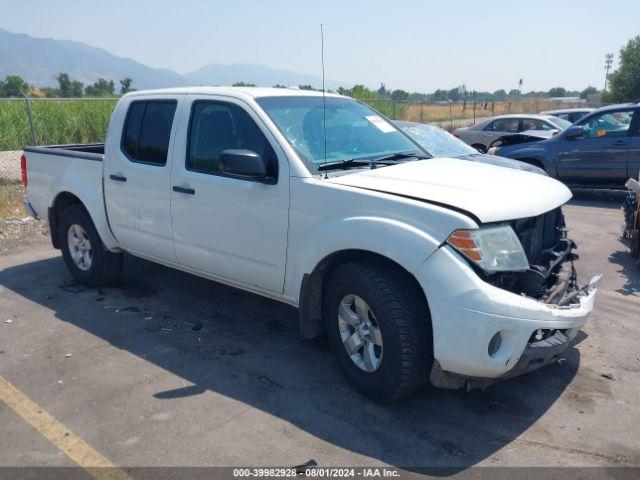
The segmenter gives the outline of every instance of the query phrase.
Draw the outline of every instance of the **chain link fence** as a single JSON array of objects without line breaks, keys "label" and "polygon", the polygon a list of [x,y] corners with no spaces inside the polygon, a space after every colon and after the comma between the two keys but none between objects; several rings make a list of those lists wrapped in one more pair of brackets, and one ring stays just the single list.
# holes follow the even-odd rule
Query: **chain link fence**
[{"label": "chain link fence", "polygon": [[0,151],[19,150],[28,145],[98,142],[104,141],[105,135],[111,113],[118,99],[114,98],[12,98],[10,99],[0,99]]},{"label": "chain link fence", "polygon": [[[19,150],[28,145],[99,142],[103,141],[111,113],[118,99],[112,98],[26,98],[0,99],[0,151]],[[545,98],[526,98],[521,100],[436,102],[432,101],[398,101],[382,99],[368,99],[362,100],[391,119],[412,121],[423,123],[434,123],[449,130],[462,126],[471,125],[480,119],[510,113],[537,113],[546,110],[589,106],[583,102],[552,101]]]},{"label": "chain link fence", "polygon": [[520,113],[535,114],[548,110],[593,107],[598,106],[582,102],[553,101],[547,98],[537,98],[533,97],[519,100],[487,101],[399,101],[380,99],[368,99],[362,100],[389,118],[396,120],[402,120],[423,123],[434,123],[450,131],[455,128],[471,125],[482,119],[505,114],[516,114]]}]

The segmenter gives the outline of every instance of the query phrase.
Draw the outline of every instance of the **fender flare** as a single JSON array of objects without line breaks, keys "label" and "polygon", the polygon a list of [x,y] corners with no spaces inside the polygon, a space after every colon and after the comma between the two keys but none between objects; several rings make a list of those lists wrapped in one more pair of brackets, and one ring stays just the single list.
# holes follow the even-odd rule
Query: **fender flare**
[{"label": "fender flare", "polygon": [[527,160],[535,160],[541,163],[545,171],[553,178],[557,178],[557,173],[556,164],[549,157],[546,151],[535,150],[524,150],[513,156],[511,158],[515,160],[522,161],[526,163]]},{"label": "fender flare", "polygon": [[322,332],[321,308],[323,283],[334,267],[351,259],[374,256],[382,260],[388,261],[400,267],[415,278],[414,273],[424,262],[442,243],[425,232],[411,225],[388,218],[368,216],[360,216],[334,219],[321,223],[313,229],[295,252],[285,283],[285,290],[295,298],[299,307],[299,323],[300,333],[303,338],[313,338]]}]

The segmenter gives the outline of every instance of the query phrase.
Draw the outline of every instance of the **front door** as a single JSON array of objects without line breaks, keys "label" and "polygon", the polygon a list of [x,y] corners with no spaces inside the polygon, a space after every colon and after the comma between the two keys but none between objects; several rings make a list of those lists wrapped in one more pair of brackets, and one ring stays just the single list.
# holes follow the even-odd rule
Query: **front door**
[{"label": "front door", "polygon": [[[283,292],[286,255],[289,201],[289,167],[284,153],[258,117],[247,105],[235,100],[192,97],[184,108],[189,110],[188,132],[178,137],[175,144],[172,174],[172,211],[174,243],[178,262],[190,268],[210,276],[277,293]],[[220,153],[227,149],[246,149],[254,151],[266,159],[277,181],[273,184],[266,184],[225,175],[224,164],[219,163]]]},{"label": "front door", "polygon": [[628,160],[627,177],[640,180],[640,111],[636,110],[636,114],[635,123],[632,127],[632,132],[628,154]]},{"label": "front door", "polygon": [[557,143],[558,177],[565,182],[596,185],[621,185],[627,180],[627,172],[628,152],[631,140],[630,133],[630,127],[633,117],[633,109],[622,109],[613,111],[606,111],[586,118],[577,123],[585,129],[582,136],[570,139],[560,137]]},{"label": "front door", "polygon": [[119,143],[119,135],[111,135],[113,143],[107,146],[108,157],[105,161],[104,182],[106,207],[111,228],[120,245],[126,250],[142,256],[171,262],[175,261],[171,226],[170,195],[170,179],[171,173],[169,157],[172,130],[175,130],[177,102],[175,98],[159,98],[151,100],[134,100],[124,107],[127,111],[122,130],[122,139]]}]

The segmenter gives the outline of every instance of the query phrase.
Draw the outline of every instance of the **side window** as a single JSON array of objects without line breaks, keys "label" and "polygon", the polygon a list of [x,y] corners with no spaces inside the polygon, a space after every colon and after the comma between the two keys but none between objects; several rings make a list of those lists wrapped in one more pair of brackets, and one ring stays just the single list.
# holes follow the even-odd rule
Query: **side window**
[{"label": "side window", "polygon": [[521,127],[520,131],[537,130],[551,130],[553,129],[557,130],[558,128],[546,122],[542,121],[538,119],[522,119],[521,123]]},{"label": "side window", "polygon": [[220,161],[221,152],[228,149],[247,149],[256,152],[266,161],[271,175],[276,176],[277,170],[277,158],[273,149],[264,135],[254,121],[244,109],[236,105],[222,102],[198,101],[193,104],[189,127],[186,166],[188,170],[211,174],[225,175],[225,166]]},{"label": "side window", "polygon": [[587,121],[583,123],[584,131],[584,138],[619,137],[626,137],[633,117],[633,109],[613,112],[604,112],[591,118]]},{"label": "side window", "polygon": [[518,124],[519,122],[517,118],[506,118],[504,119],[499,119],[493,122],[492,130],[498,132],[503,132],[518,133]]},{"label": "side window", "polygon": [[172,125],[177,103],[173,101],[137,101],[131,103],[126,117],[122,140],[122,149],[131,161],[159,166],[164,166],[166,163]]}]

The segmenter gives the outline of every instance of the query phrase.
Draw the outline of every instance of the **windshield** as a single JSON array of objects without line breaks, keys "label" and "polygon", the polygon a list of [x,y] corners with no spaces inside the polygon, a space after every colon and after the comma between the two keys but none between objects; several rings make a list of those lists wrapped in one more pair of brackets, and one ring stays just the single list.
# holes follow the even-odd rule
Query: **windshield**
[{"label": "windshield", "polygon": [[429,125],[411,122],[399,121],[394,123],[422,147],[431,155],[435,157],[466,157],[472,155],[478,154],[478,151],[452,135],[446,131],[434,125]]},{"label": "windshield", "polygon": [[548,121],[553,124],[558,126],[562,131],[572,125],[572,123],[564,119],[557,117],[550,116],[549,118],[548,116]]},{"label": "windshield", "polygon": [[289,97],[264,97],[256,100],[273,121],[300,157],[314,170],[325,161],[324,154],[324,137],[323,120],[326,114],[326,162],[330,163],[361,159],[371,159],[399,152],[414,153],[423,157],[424,152],[392,124],[368,107],[352,99],[331,97],[326,97],[326,112],[323,112],[323,98],[319,96],[293,96]]}]

